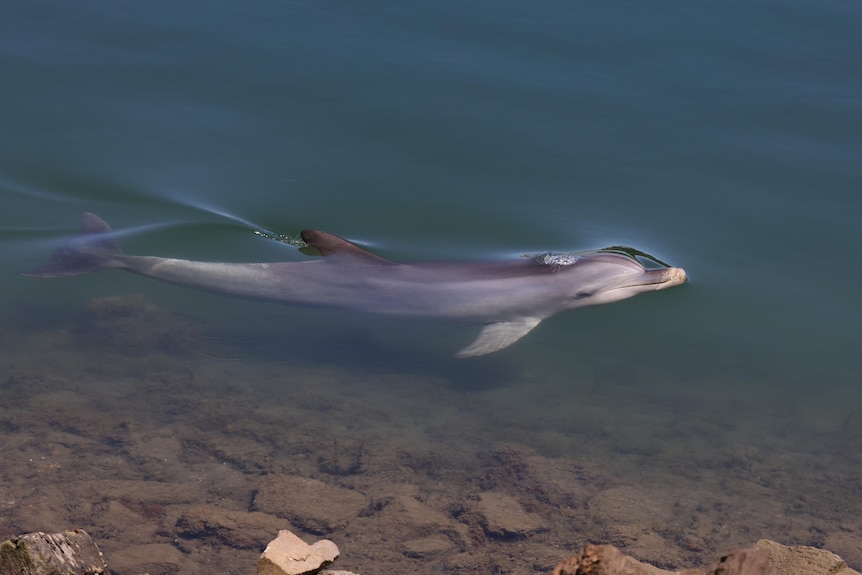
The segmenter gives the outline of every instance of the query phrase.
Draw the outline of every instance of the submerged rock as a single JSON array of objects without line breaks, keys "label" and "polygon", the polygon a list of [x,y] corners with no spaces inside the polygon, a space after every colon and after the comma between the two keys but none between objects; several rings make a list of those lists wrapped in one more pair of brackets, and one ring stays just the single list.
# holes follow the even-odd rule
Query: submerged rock
[{"label": "submerged rock", "polygon": [[93,300],[88,304],[86,313],[78,325],[77,333],[83,342],[89,345],[129,354],[144,355],[156,352],[183,355],[190,353],[196,346],[200,339],[201,329],[194,321],[171,314],[140,296],[127,297],[106,297]]},{"label": "submerged rock", "polygon": [[271,475],[262,481],[254,500],[254,510],[286,518],[295,527],[319,535],[326,535],[343,526],[358,515],[368,504],[366,498],[358,492],[329,485],[314,479],[284,475]]},{"label": "submerged rock", "polygon": [[111,565],[117,573],[147,574],[154,573],[177,574],[186,572],[190,564],[186,561],[185,555],[173,545],[166,543],[148,543],[150,544],[134,545],[110,553]]},{"label": "submerged rock", "polygon": [[330,540],[321,540],[311,545],[308,544],[288,530],[281,530],[276,538],[268,544],[259,561],[257,569],[258,575],[299,575],[315,573],[337,559],[339,555],[338,547]]},{"label": "submerged rock", "polygon": [[507,495],[495,492],[485,492],[479,495],[480,500],[477,506],[477,511],[481,517],[483,527],[489,537],[522,537],[549,529],[542,518],[537,514],[528,512],[513,498]]},{"label": "submerged rock", "polygon": [[184,540],[206,540],[214,545],[226,545],[234,548],[258,551],[263,544],[276,532],[285,525],[284,521],[274,516],[258,512],[248,512],[225,509],[211,505],[195,505],[182,509],[175,522],[175,533]]}]

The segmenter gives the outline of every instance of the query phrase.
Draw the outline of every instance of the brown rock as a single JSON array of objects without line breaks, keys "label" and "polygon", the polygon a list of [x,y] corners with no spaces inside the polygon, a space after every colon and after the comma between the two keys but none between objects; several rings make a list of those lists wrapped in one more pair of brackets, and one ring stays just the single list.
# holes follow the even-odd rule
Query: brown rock
[{"label": "brown rock", "polygon": [[5,574],[36,575],[101,575],[108,572],[106,564],[99,549],[87,533],[81,529],[67,532],[50,534],[41,532],[26,534],[0,544],[0,573]]},{"label": "brown rock", "polygon": [[101,506],[94,524],[99,526],[101,533],[110,532],[113,537],[121,536],[125,545],[151,543],[160,528],[158,516],[143,516],[143,507],[128,507],[126,503],[132,505],[133,501],[122,502],[115,500],[111,500]]},{"label": "brown rock", "polygon": [[618,549],[611,545],[594,545],[588,544],[583,547],[578,554],[565,560],[554,569],[553,575],[647,575],[670,574],[670,572],[659,570],[653,567],[642,564],[626,556]]},{"label": "brown rock", "polygon": [[[404,541],[411,540],[419,541],[431,534],[435,535],[436,546],[442,545],[442,540],[447,540],[449,548],[466,545],[469,540],[469,532],[466,526],[456,521],[450,516],[430,507],[410,496],[403,495],[395,497],[384,509],[380,518],[389,525],[397,526],[399,533]],[[405,544],[405,553],[425,556],[429,551],[428,542],[419,542],[414,545]]]},{"label": "brown rock", "polygon": [[673,544],[665,540],[662,534],[656,532],[655,526],[663,526],[666,531],[680,533],[679,524],[680,518],[688,516],[693,506],[691,501],[678,498],[668,490],[652,489],[637,486],[618,486],[599,492],[588,501],[588,508],[592,514],[607,523],[607,536],[631,554],[643,560],[661,564],[673,564],[680,559]]},{"label": "brown rock", "polygon": [[769,553],[762,549],[753,548],[736,550],[721,558],[719,562],[706,571],[707,575],[779,575],[775,568],[771,563]]},{"label": "brown rock", "polygon": [[773,541],[764,539],[757,542],[754,548],[735,550],[707,569],[688,569],[680,571],[666,571],[638,561],[625,555],[613,545],[585,545],[578,554],[565,560],[554,569],[553,575],[862,575],[849,567],[840,557],[828,551],[811,547],[797,546],[785,546]]},{"label": "brown rock", "polygon": [[828,551],[812,547],[800,546],[786,546],[771,540],[761,539],[755,544],[756,548],[767,550],[772,563],[781,575],[861,575],[857,571],[850,569],[844,561],[837,555]]},{"label": "brown rock", "polygon": [[171,545],[167,544],[154,543],[145,545],[135,545],[110,554],[112,569],[121,573],[144,573],[175,574],[184,573],[185,558],[181,552]]},{"label": "brown rock", "polygon": [[385,509],[384,514],[388,521],[395,522],[404,527],[423,529],[433,528],[438,529],[443,526],[455,523],[449,516],[422,503],[411,496],[402,495],[394,497]]},{"label": "brown rock", "polygon": [[403,553],[408,557],[417,558],[427,558],[444,552],[451,551],[454,547],[451,541],[445,535],[433,535],[407,541],[402,544]]},{"label": "brown rock", "polygon": [[175,522],[176,534],[187,539],[215,539],[214,543],[218,545],[227,545],[235,548],[260,550],[270,538],[273,532],[277,532],[286,526],[286,521],[264,513],[229,510],[209,505],[196,505],[182,510]]},{"label": "brown rock", "polygon": [[264,480],[254,500],[255,510],[286,518],[296,527],[317,534],[326,534],[345,525],[349,521],[357,516],[367,505],[366,498],[358,492],[332,486],[313,479],[282,475],[271,475]]},{"label": "brown rock", "polygon": [[257,569],[258,575],[300,575],[317,572],[337,559],[339,552],[338,548],[332,541],[322,540],[310,545],[289,531],[281,530],[276,538],[268,544],[259,561]]},{"label": "brown rock", "polygon": [[485,492],[480,495],[480,500],[475,509],[482,518],[482,525],[489,536],[525,536],[529,534],[547,530],[547,526],[540,516],[534,513],[529,513],[513,498],[504,494],[493,492]]}]

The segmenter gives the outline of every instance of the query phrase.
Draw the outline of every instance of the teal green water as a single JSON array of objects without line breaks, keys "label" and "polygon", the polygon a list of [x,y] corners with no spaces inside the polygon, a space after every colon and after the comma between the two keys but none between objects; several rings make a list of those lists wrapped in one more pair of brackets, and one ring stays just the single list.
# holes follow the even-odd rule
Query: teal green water
[{"label": "teal green water", "polygon": [[[859,382],[862,177],[862,46],[858,39],[859,5],[845,2],[599,3],[440,2],[380,4],[265,2],[254,3],[12,2],[0,22],[0,288],[3,300],[0,323],[34,332],[70,322],[89,299],[103,295],[142,293],[169,308],[191,313],[254,347],[247,353],[293,361],[393,365],[419,372],[446,372],[457,390],[486,386],[524,390],[513,401],[569,395],[576,372],[613,385],[633,385],[644,402],[706,401],[735,395],[780,410],[862,410]],[[59,241],[76,230],[83,210],[95,212],[123,231],[127,252],[212,260],[249,261],[302,259],[293,247],[254,234],[257,229],[291,236],[311,226],[349,237],[393,259],[477,259],[628,244],[689,271],[690,285],[620,303],[555,317],[513,348],[465,367],[450,356],[473,338],[477,328],[376,319],[229,301],[115,273],[51,282],[18,277],[15,273],[42,264]]]}]

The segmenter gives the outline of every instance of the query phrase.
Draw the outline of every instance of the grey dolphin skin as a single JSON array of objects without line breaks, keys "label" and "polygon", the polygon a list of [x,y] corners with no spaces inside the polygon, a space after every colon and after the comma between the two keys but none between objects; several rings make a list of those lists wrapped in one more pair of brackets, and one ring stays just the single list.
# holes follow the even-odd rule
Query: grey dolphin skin
[{"label": "grey dolphin skin", "polygon": [[77,275],[108,268],[122,269],[174,284],[235,297],[297,305],[321,306],[400,316],[438,318],[486,324],[475,341],[455,355],[462,357],[480,356],[498,351],[518,341],[546,318],[565,310],[619,301],[641,293],[665,289],[687,282],[685,270],[672,267],[647,269],[632,256],[602,250],[577,256],[543,256],[496,262],[436,262],[398,263],[379,257],[346,240],[323,231],[304,230],[301,238],[324,257],[310,261],[270,263],[217,263],[124,254],[109,225],[95,214],[83,213],[83,231],[55,251],[51,262],[22,275],[51,278]]}]

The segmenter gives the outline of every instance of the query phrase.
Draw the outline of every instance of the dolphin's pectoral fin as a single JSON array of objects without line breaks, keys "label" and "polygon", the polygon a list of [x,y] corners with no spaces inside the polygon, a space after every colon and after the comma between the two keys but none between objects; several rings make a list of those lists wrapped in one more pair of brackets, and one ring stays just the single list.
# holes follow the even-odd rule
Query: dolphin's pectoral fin
[{"label": "dolphin's pectoral fin", "polygon": [[527,334],[541,322],[542,318],[530,317],[524,317],[513,321],[492,323],[485,326],[475,341],[457,353],[456,357],[462,358],[479,356],[495,352],[511,345]]},{"label": "dolphin's pectoral fin", "polygon": [[310,246],[319,251],[322,256],[331,256],[336,255],[342,257],[347,257],[367,263],[377,263],[397,265],[396,262],[387,259],[376,255],[347,240],[333,234],[322,231],[310,229],[306,229],[301,232],[302,239]]}]

